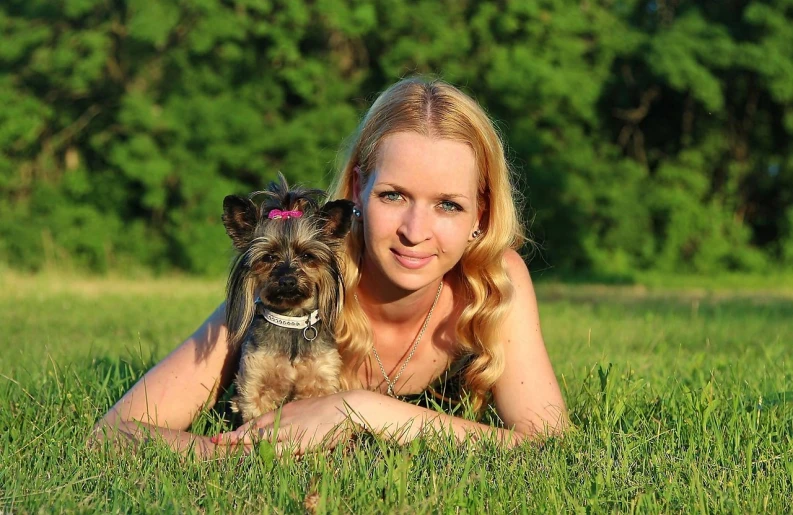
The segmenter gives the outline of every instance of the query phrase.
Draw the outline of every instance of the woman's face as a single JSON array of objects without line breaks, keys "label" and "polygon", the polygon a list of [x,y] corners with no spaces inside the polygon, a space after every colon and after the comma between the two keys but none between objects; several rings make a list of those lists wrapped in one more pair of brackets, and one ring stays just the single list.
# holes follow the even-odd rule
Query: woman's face
[{"label": "woman's face", "polygon": [[474,153],[468,145],[460,142],[430,138],[410,131],[389,135],[382,141],[376,166],[365,184],[361,184],[355,202],[361,204],[365,246],[364,264],[368,272],[381,276],[372,279],[384,280],[403,291],[413,291],[432,285],[460,260],[474,230],[478,228],[477,190],[478,174]]}]

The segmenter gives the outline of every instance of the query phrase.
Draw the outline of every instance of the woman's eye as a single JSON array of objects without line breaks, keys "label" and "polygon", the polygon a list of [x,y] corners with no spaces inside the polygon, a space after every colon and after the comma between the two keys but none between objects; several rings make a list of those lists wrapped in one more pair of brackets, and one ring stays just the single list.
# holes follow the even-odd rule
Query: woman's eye
[{"label": "woman's eye", "polygon": [[463,211],[462,207],[458,204],[454,202],[450,201],[442,201],[440,204],[441,209],[446,212],[454,212]]},{"label": "woman's eye", "polygon": [[393,191],[387,191],[380,194],[379,197],[384,200],[392,202],[400,200],[402,196],[399,192]]}]

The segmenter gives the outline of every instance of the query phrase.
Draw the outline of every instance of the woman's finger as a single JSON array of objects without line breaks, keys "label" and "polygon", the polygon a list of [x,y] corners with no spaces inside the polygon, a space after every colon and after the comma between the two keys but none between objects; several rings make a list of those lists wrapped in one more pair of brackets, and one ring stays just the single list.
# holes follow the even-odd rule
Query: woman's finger
[{"label": "woman's finger", "polygon": [[219,434],[210,438],[212,442],[219,445],[233,445],[245,441],[246,435],[250,435],[251,431],[255,432],[258,428],[262,428],[270,426],[276,418],[277,414],[277,410],[266,413],[255,419],[248,421],[235,430]]},{"label": "woman's finger", "polygon": [[238,430],[231,433],[227,433],[231,436],[226,440],[221,439],[220,442],[227,442],[232,445],[242,445],[247,446],[254,445],[262,441],[274,441],[273,436],[277,436],[281,433],[277,431],[272,427],[263,427],[251,426],[242,431]]},{"label": "woman's finger", "polygon": [[[239,450],[246,456],[257,453],[261,454],[260,446],[266,446],[274,456],[294,455],[299,456],[305,453],[307,446],[311,447],[310,443],[303,442],[302,437],[306,433],[294,431],[290,427],[277,429],[272,427],[258,428],[252,428],[231,443],[230,439],[219,440],[219,444],[224,445],[225,452],[234,453]],[[218,439],[224,435],[217,435]]]},{"label": "woman's finger", "polygon": [[279,441],[273,446],[275,455],[279,457],[282,457],[286,455],[301,456],[304,452],[299,442],[293,441]]},{"label": "woman's finger", "polygon": [[264,441],[274,445],[279,444],[284,444],[288,445],[291,443],[300,442],[306,434],[305,430],[301,430],[297,427],[292,425],[280,426],[270,426],[253,429],[240,439],[240,443],[254,445],[260,442]]},{"label": "woman's finger", "polygon": [[232,445],[238,443],[243,435],[250,430],[250,429],[256,421],[255,419],[245,423],[234,431],[220,433],[210,438],[212,442],[218,445]]},{"label": "woman's finger", "polygon": [[220,433],[216,435],[210,437],[210,441],[214,444],[220,446],[229,446],[234,445],[238,442],[238,438],[235,432],[229,432],[225,433]]}]

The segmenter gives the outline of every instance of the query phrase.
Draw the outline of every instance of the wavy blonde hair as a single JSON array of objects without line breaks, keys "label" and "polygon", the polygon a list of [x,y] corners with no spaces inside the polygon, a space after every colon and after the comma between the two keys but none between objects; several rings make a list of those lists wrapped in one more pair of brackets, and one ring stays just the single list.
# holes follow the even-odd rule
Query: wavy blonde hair
[{"label": "wavy blonde hair", "polygon": [[[380,145],[387,136],[400,132],[411,132],[434,138],[463,142],[474,150],[478,172],[478,207],[482,215],[480,223],[481,235],[470,244],[453,270],[461,283],[466,304],[456,325],[457,354],[474,356],[464,374],[464,388],[469,393],[474,410],[481,411],[492,387],[504,369],[503,349],[497,344],[499,327],[511,304],[513,290],[505,269],[503,258],[504,250],[519,248],[526,240],[513,195],[514,189],[502,142],[490,118],[474,100],[456,88],[442,81],[412,78],[399,81],[381,94],[367,112],[350,144],[346,162],[331,188],[333,198],[353,199],[355,167],[360,166],[362,184],[368,180],[376,165]],[[358,371],[371,351],[375,341],[366,316],[357,302],[346,302],[337,327],[337,339],[344,364],[342,382],[348,388],[355,387]],[[360,279],[360,261],[364,248],[363,233],[360,223],[354,223],[343,262],[347,298],[351,299]]]}]

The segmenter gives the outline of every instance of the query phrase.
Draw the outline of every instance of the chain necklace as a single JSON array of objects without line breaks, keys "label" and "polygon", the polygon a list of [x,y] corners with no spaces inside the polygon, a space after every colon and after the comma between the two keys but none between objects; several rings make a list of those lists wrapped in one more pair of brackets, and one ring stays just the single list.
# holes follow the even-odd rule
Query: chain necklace
[{"label": "chain necklace", "polygon": [[[396,384],[415,352],[428,325],[441,293],[443,286],[443,281],[441,281],[432,305],[422,326],[418,334],[408,355],[392,381],[386,372],[383,364],[376,350],[373,346],[372,350],[384,378],[388,386],[386,394],[395,398],[395,393],[394,389]],[[356,302],[358,301],[357,294],[354,294]]]}]

